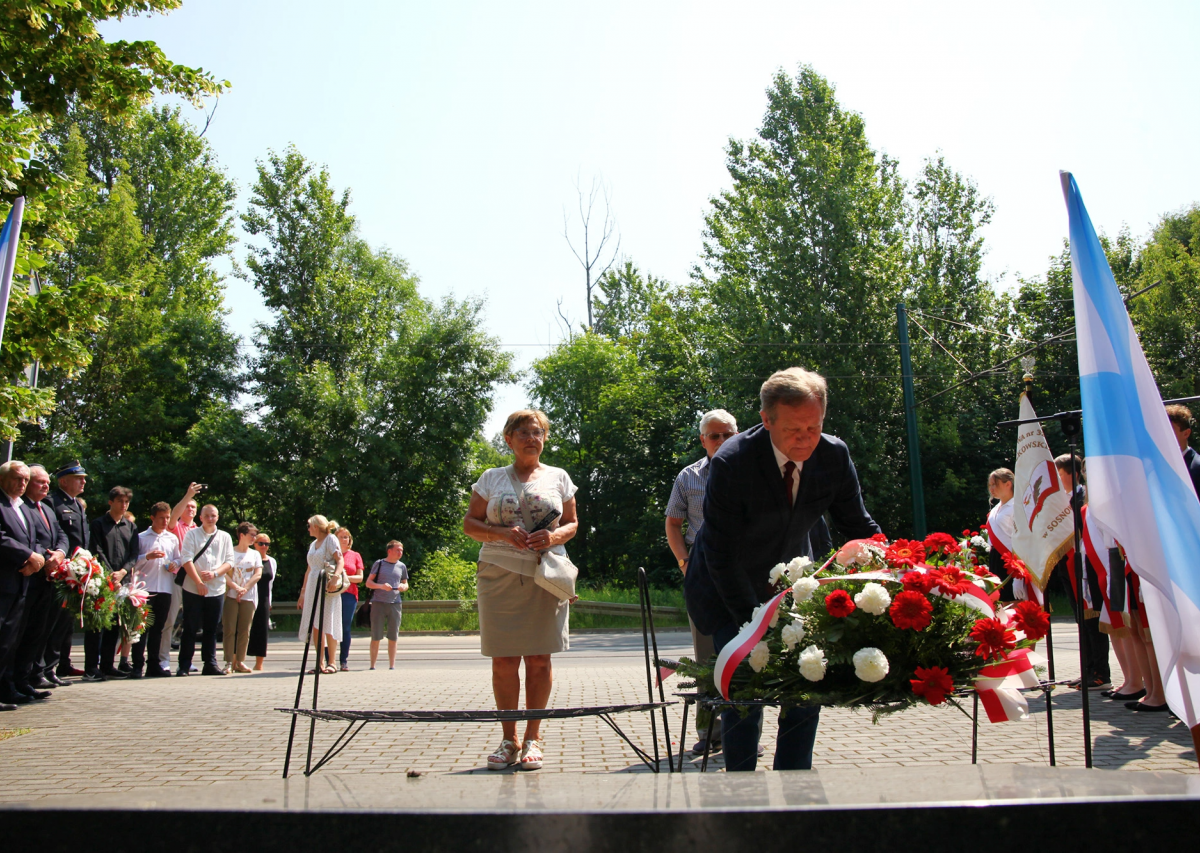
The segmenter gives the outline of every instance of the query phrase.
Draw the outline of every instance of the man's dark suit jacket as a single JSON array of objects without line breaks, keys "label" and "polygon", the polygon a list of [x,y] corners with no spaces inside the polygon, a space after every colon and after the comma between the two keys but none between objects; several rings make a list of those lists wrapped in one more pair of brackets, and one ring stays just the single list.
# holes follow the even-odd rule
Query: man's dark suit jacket
[{"label": "man's dark suit jacket", "polygon": [[76,548],[90,549],[89,526],[84,512],[77,499],[69,497],[60,489],[56,489],[51,492],[46,501],[53,507],[63,530],[68,539],[68,549],[65,553],[69,560]]},{"label": "man's dark suit jacket", "polygon": [[1200,496],[1200,455],[1193,448],[1189,447],[1183,452],[1183,457],[1197,495]]},{"label": "man's dark suit jacket", "polygon": [[23,595],[28,587],[28,578],[19,572],[36,548],[36,531],[35,520],[29,506],[24,504],[18,509],[24,516],[26,524],[23,528],[17,517],[18,510],[12,507],[7,495],[0,491],[0,595],[16,594]]},{"label": "man's dark suit jacket", "polygon": [[769,572],[776,564],[800,556],[812,556],[809,533],[823,513],[829,512],[841,534],[851,538],[865,538],[882,531],[864,508],[857,475],[844,441],[824,433],[810,458],[804,462],[795,505],[789,509],[788,496],[772,448],[769,432],[760,424],[728,440],[712,458],[704,505],[704,523],[690,560],[684,586],[688,610],[699,631],[710,635],[731,622],[738,626],[749,620],[755,607],[770,597]]},{"label": "man's dark suit jacket", "polygon": [[[57,516],[49,502],[44,500],[40,504],[26,500],[27,517],[33,516],[36,534],[35,539],[35,550],[44,557],[51,551],[60,551],[68,555],[68,538],[59,524]],[[51,583],[43,571],[30,576],[29,581],[31,589],[29,595],[33,595],[32,588],[38,585]],[[46,514],[43,520],[39,507]]]}]

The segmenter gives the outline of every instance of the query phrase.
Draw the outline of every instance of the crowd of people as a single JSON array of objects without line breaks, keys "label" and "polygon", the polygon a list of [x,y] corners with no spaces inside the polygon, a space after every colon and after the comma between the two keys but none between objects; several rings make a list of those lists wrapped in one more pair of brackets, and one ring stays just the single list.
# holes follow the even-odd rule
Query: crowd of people
[{"label": "crowd of people", "polygon": [[[1081,462],[1077,483],[1071,454],[1063,454],[1053,460],[1059,478],[1081,516],[1081,559],[1076,560],[1073,550],[1055,565],[1046,586],[1069,597],[1076,622],[1082,616],[1088,671],[1070,686],[1101,692],[1102,697],[1120,703],[1131,712],[1169,713],[1136,566],[1127,561],[1119,543],[1090,520],[1087,507],[1086,464]],[[1010,553],[1015,529],[1014,512],[1014,473],[1005,467],[989,474],[988,491],[995,504],[989,514],[987,525],[992,545],[993,572],[1004,576],[1003,554]],[[1189,445],[1194,419],[1190,408],[1173,403],[1165,409],[1196,492],[1200,498],[1200,455]],[[1005,598],[1037,597],[1039,593],[1017,578]],[[1109,652],[1117,657],[1123,683],[1113,687]],[[1078,569],[1082,568],[1082,597],[1080,591]]]},{"label": "crowd of people", "polygon": [[[236,525],[236,539],[218,526],[220,514],[215,504],[197,505],[205,485],[193,482],[175,506],[159,501],[149,507],[149,522],[141,532],[129,508],[134,494],[122,485],[109,489],[107,510],[89,520],[83,494],[88,474],[77,460],[52,473],[45,466],[13,460],[0,465],[0,661],[0,711],[49,699],[54,689],[71,685],[73,677],[85,682],[193,675],[217,676],[263,671],[268,650],[272,593],[279,566],[270,554],[271,537],[246,520]],[[373,669],[384,630],[389,636],[389,661],[394,669],[401,595],[407,588],[407,569],[400,560],[404,547],[393,539],[386,556],[365,573],[349,530],[316,515],[308,525],[315,538],[309,552],[309,567],[317,565],[323,586],[329,562],[347,572],[341,590],[327,596],[326,621],[317,624],[318,655],[323,644],[330,654],[324,671],[335,672],[336,648],[341,645],[340,670],[347,670],[350,635],[360,583],[373,590],[371,664]],[[80,630],[80,616],[59,602],[53,575],[79,549],[90,553],[114,583],[143,593],[152,616],[146,631],[133,635],[121,624],[96,630]],[[82,668],[72,661],[76,633],[82,633]],[[217,629],[222,628],[222,661],[217,660]],[[178,651],[173,671],[171,656],[176,641]],[[196,643],[200,643],[200,660],[195,662]]]}]

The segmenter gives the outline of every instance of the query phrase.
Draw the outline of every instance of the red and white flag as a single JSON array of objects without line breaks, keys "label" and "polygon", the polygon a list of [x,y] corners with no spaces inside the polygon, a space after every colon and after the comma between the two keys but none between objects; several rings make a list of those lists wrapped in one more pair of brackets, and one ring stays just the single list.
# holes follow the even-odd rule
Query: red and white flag
[{"label": "red and white flag", "polygon": [[1025,563],[1035,586],[1044,591],[1054,566],[1073,548],[1073,522],[1070,494],[1060,479],[1040,424],[1034,421],[1036,414],[1026,394],[1022,392],[1020,400],[1020,420],[1033,422],[1023,424],[1019,427],[1016,451],[1014,493],[1014,518],[1016,530],[1011,550]]}]

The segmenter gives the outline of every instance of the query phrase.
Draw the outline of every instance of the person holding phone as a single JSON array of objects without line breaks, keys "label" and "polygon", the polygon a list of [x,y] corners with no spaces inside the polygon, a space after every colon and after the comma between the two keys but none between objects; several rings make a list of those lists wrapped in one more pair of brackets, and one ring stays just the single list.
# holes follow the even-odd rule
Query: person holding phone
[{"label": "person holding phone", "polygon": [[[502,434],[513,455],[513,465],[486,470],[474,485],[464,525],[464,533],[482,543],[477,574],[477,596],[482,654],[492,658],[493,688],[498,710],[518,709],[521,694],[520,667],[524,660],[526,679],[526,708],[546,708],[552,685],[551,655],[568,648],[569,604],[534,582],[540,552],[550,550],[565,555],[564,545],[574,537],[578,524],[575,495],[577,488],[565,470],[540,463],[549,427],[548,419],[541,411],[525,409],[509,415]],[[500,770],[517,763],[523,771],[541,769],[544,757],[539,720],[528,720],[521,743],[516,742],[516,721],[504,721],[502,743],[487,759],[488,769]],[[527,530],[523,521],[527,512],[534,530]]]},{"label": "person holding phone", "polygon": [[403,553],[403,544],[397,540],[387,542],[387,558],[375,561],[367,576],[366,587],[372,590],[370,618],[371,622],[370,669],[375,670],[380,643],[386,630],[388,641],[389,670],[394,670],[398,635],[402,613],[402,594],[409,589],[407,568],[401,560]]}]

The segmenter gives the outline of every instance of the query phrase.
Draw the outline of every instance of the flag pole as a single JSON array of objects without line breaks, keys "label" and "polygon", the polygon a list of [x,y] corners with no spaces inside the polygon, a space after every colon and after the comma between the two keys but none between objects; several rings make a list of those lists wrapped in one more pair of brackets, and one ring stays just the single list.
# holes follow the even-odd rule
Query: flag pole
[{"label": "flag pole", "polygon": [[1080,466],[1077,453],[1077,440],[1082,428],[1081,414],[1077,414],[1060,421],[1063,432],[1067,438],[1071,454],[1072,476],[1072,493],[1070,501],[1074,525],[1073,537],[1074,551],[1072,558],[1075,564],[1078,638],[1080,659],[1080,688],[1082,699],[1085,768],[1092,768],[1092,750],[1090,716],[1090,693],[1088,680],[1089,660],[1085,628],[1086,610],[1084,595],[1084,565],[1081,552],[1081,511],[1076,496],[1080,481]]},{"label": "flag pole", "polygon": [[[1055,736],[1053,718],[1052,694],[1056,677],[1053,643],[1052,624],[1052,619],[1047,620],[1046,645],[1048,672],[1048,683],[1042,686],[1046,705],[1047,727],[1047,742],[1049,766],[1056,767]],[[1023,377],[1026,398],[1032,405],[1033,376],[1031,372],[1032,364],[1030,359],[1030,363]],[[1049,603],[1043,590],[1043,599],[1048,606]]]}]

